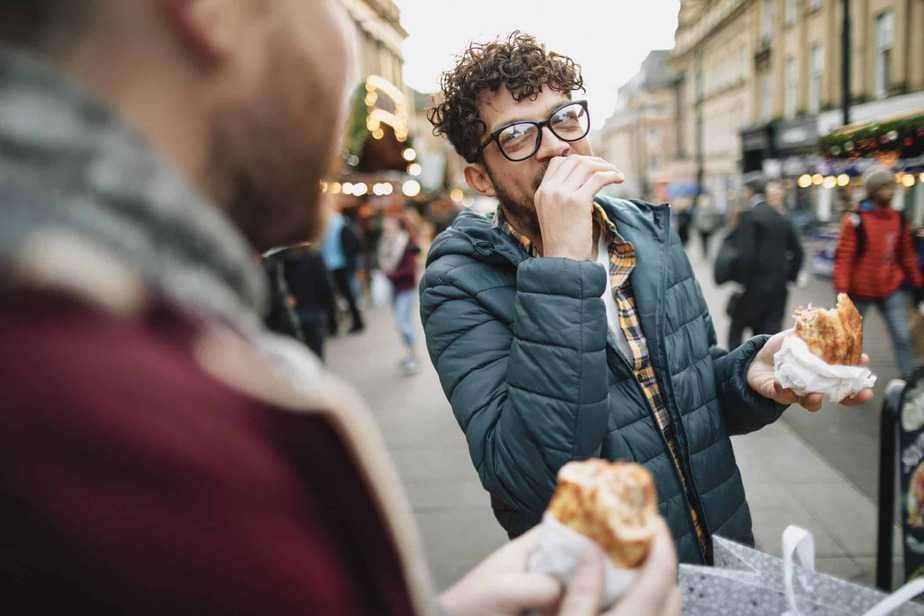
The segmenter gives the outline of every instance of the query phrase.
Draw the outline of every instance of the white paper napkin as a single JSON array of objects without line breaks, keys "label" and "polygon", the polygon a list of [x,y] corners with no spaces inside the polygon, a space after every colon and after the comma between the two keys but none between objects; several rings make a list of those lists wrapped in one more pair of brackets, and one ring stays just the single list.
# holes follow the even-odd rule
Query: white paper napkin
[{"label": "white paper napkin", "polygon": [[805,342],[794,334],[785,339],[781,348],[774,356],[775,377],[782,387],[791,389],[799,395],[811,393],[823,394],[831,402],[837,403],[874,385],[877,378],[868,368],[860,366],[848,366],[830,365],[811,352]]},{"label": "white paper napkin", "polygon": [[[593,545],[593,541],[560,522],[551,513],[546,513],[540,526],[539,537],[536,549],[531,556],[529,562],[529,571],[546,574],[556,578],[566,587],[574,577],[578,565],[586,551]],[[609,557],[604,557],[604,603],[600,608],[607,609],[630,588],[637,575],[637,570],[617,568]]]}]

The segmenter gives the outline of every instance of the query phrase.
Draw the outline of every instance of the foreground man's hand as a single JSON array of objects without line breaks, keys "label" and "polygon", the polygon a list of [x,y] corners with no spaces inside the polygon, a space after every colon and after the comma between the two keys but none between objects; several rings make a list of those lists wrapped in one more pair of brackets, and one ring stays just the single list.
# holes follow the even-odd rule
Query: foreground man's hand
[{"label": "foreground man's hand", "polygon": [[[820,409],[824,400],[823,396],[819,394],[809,394],[801,397],[791,390],[781,388],[775,379],[774,370],[774,355],[781,347],[787,336],[794,335],[793,330],[787,330],[771,337],[752,362],[747,374],[747,382],[754,391],[765,397],[784,405],[799,404],[812,413]],[[845,406],[856,406],[864,403],[873,398],[873,389],[867,389],[851,397],[847,398],[840,403]],[[866,365],[869,361],[869,357],[864,353],[861,360],[862,365]]]},{"label": "foreground man's hand", "polygon": [[[545,575],[526,573],[527,561],[537,542],[537,528],[498,550],[442,596],[440,602],[447,613],[453,616],[515,616],[530,608],[547,615],[568,616],[598,616],[603,592],[603,553],[593,548],[582,562],[566,594],[561,597],[561,587],[555,579]],[[650,553],[631,589],[605,616],[680,616],[681,598],[677,584],[677,558],[672,538],[664,521],[660,517]]]},{"label": "foreground man's hand", "polygon": [[534,200],[542,239],[544,257],[563,257],[576,260],[590,260],[593,254],[593,229],[592,224],[593,200],[596,194],[607,185],[622,183],[624,179],[622,172],[602,158],[578,155],[551,158]]},{"label": "foreground man's hand", "polygon": [[440,602],[444,610],[452,616],[517,616],[527,609],[546,609],[555,604],[561,593],[560,583],[549,575],[527,573],[527,561],[536,544],[538,537],[538,527],[496,551],[440,597]]},{"label": "foreground man's hand", "polygon": [[[676,552],[671,535],[664,521],[659,518],[658,527],[649,555],[631,589],[612,609],[602,616],[680,616],[682,602],[680,592],[677,586],[677,561]],[[604,583],[603,553],[595,548],[584,559],[561,604],[558,616],[598,616]]]}]

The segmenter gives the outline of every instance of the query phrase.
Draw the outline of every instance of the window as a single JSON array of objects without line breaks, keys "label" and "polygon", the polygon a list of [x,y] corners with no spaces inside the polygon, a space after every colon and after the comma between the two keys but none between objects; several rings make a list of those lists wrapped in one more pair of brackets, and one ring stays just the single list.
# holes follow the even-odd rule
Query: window
[{"label": "window", "polygon": [[785,20],[787,24],[792,24],[796,21],[797,13],[797,0],[786,0],[785,9]]},{"label": "window", "polygon": [[796,115],[797,99],[798,73],[797,61],[792,56],[786,59],[785,72],[784,109],[785,116],[791,118]]},{"label": "window", "polygon": [[823,0],[809,0],[809,9],[814,12],[821,9],[823,5]]},{"label": "window", "polygon": [[768,122],[772,116],[772,97],[771,74],[768,69],[761,74],[760,81],[761,115],[761,119]]},{"label": "window", "polygon": [[811,47],[810,58],[809,109],[810,113],[818,113],[820,109],[822,82],[824,67],[823,47],[819,44],[816,44]]},{"label": "window", "polygon": [[773,12],[773,6],[774,0],[763,0],[762,5],[762,17],[761,34],[762,38],[765,42],[769,42],[769,39],[772,38],[773,32],[773,21],[774,17]]},{"label": "window", "polygon": [[894,11],[885,11],[876,18],[876,49],[875,80],[874,84],[876,98],[883,98],[887,96],[892,85],[891,72],[892,55],[894,42]]}]

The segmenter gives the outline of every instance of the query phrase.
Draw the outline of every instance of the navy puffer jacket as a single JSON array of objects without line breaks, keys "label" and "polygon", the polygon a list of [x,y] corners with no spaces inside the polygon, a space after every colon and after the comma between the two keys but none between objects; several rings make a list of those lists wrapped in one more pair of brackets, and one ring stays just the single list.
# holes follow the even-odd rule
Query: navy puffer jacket
[{"label": "navy puffer jacket", "polygon": [[[517,242],[482,216],[466,211],[433,243],[421,287],[421,310],[430,356],[458,421],[467,438],[472,460],[491,499],[497,519],[513,538],[539,522],[554,489],[558,469],[568,461],[590,457],[631,460],[645,465],[655,476],[660,511],[670,526],[682,562],[704,563],[680,480],[643,394],[624,357],[608,339],[603,299],[607,273],[598,263],[557,258],[530,258]],[[598,197],[599,201],[624,238],[634,245],[638,263],[630,279],[650,354],[676,425],[686,470],[703,508],[707,531],[752,546],[751,520],[729,435],[748,433],[776,420],[785,408],[754,393],[746,383],[747,368],[767,337],[754,338],[730,353],[718,348],[711,317],[680,240],[670,229],[670,207]]]}]

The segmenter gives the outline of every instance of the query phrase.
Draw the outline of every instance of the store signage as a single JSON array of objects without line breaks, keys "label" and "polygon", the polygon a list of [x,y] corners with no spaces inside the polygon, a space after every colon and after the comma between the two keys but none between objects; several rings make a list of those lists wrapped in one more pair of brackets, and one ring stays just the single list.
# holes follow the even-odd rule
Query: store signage
[{"label": "store signage", "polygon": [[924,372],[919,370],[905,388],[902,394],[900,406],[899,444],[900,504],[900,519],[903,531],[904,566],[907,581],[924,574],[924,377]]}]

